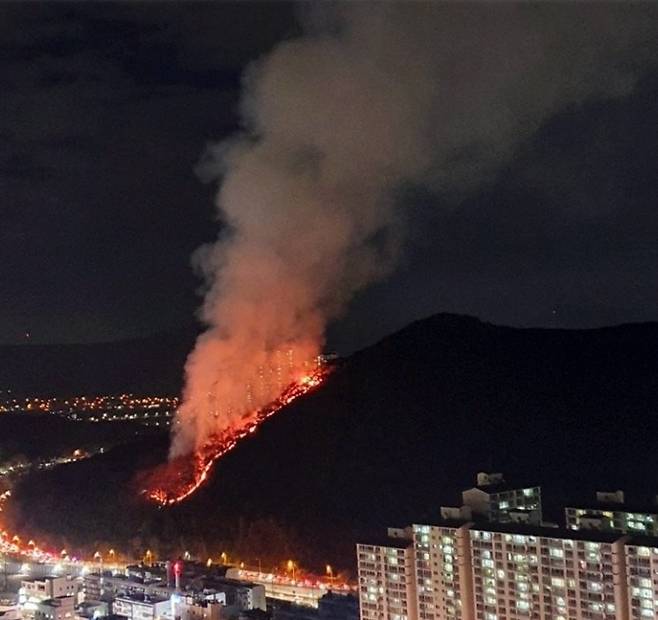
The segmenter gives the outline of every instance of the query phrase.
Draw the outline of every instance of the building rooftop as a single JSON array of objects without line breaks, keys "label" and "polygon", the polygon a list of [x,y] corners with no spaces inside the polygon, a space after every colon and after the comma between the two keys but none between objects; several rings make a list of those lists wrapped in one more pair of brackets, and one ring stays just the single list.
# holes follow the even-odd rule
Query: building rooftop
[{"label": "building rooftop", "polygon": [[412,527],[420,527],[424,526],[437,527],[452,528],[456,529],[470,523],[490,523],[485,520],[480,521],[475,519],[442,519],[440,518],[426,523],[414,523]]},{"label": "building rooftop", "polygon": [[465,490],[469,490],[474,488],[490,494],[495,494],[504,492],[515,491],[527,488],[533,488],[531,489],[539,488],[539,485],[535,484],[511,484],[503,481],[501,482],[497,482],[490,484],[484,484],[476,485]]},{"label": "building rooftop", "polygon": [[584,503],[577,503],[571,502],[565,505],[565,509],[578,509],[588,511],[601,511],[639,513],[646,513],[654,515],[658,515],[658,505],[654,504],[632,504],[608,502],[602,503],[594,503],[590,502]]},{"label": "building rooftop", "polygon": [[132,602],[142,603],[147,604],[155,604],[163,602],[169,599],[162,597],[157,597],[141,594],[126,594],[124,595],[120,595],[116,597],[116,600],[122,600]]},{"label": "building rooftop", "polygon": [[628,540],[625,543],[626,545],[631,546],[642,546],[649,547],[658,548],[658,537],[654,537],[643,535],[638,536],[636,535],[630,535]]},{"label": "building rooftop", "polygon": [[413,546],[413,541],[405,539],[392,537],[393,538],[385,537],[381,537],[377,538],[371,538],[358,543],[360,546],[366,545],[378,547],[405,549],[409,548]]},{"label": "building rooftop", "polygon": [[43,600],[38,603],[39,605],[43,605],[51,607],[60,607],[63,601],[67,601],[73,599],[73,595],[69,595],[65,596],[61,596]]},{"label": "building rooftop", "polygon": [[[584,530],[573,530],[562,528],[545,527],[514,523],[506,524],[490,522],[474,524],[470,529],[476,531],[480,531],[531,536],[558,539],[576,540],[611,543],[627,537],[624,533],[612,531],[606,532],[586,529]],[[658,543],[658,539],[653,540]]]},{"label": "building rooftop", "polygon": [[219,586],[226,585],[236,587],[242,587],[251,588],[260,585],[254,582],[246,580],[236,579],[226,577],[214,576],[208,576],[203,580],[205,584],[212,586]]},{"label": "building rooftop", "polygon": [[85,600],[78,605],[79,608],[83,610],[92,608],[97,607],[102,605],[106,605],[107,604],[103,601],[93,600]]}]

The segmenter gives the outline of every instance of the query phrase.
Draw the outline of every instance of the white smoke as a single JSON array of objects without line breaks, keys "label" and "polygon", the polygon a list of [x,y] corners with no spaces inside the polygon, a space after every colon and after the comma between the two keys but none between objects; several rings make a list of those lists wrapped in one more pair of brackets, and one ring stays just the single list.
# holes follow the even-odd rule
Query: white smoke
[{"label": "white smoke", "polygon": [[341,314],[354,293],[387,274],[394,265],[402,239],[403,208],[395,198],[402,183],[424,184],[436,191],[465,191],[487,181],[547,119],[563,108],[595,98],[624,96],[655,54],[656,7],[646,4],[483,4],[357,3],[322,5],[319,10],[307,10],[307,35],[282,43],[246,72],[241,110],[244,132],[210,149],[200,169],[206,177],[220,180],[217,208],[225,228],[216,244],[202,250],[200,260],[209,284],[201,314],[209,329],[200,338],[186,365],[187,383],[173,438],[172,455],[182,454],[200,445],[211,434],[230,427],[271,398],[322,349],[326,324]]}]

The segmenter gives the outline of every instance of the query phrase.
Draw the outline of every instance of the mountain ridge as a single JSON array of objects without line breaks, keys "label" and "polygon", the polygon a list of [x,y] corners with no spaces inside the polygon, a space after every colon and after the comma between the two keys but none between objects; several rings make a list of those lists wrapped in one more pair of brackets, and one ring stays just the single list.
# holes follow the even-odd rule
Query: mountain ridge
[{"label": "mountain ridge", "polygon": [[512,480],[544,484],[548,515],[567,496],[591,497],[598,488],[622,488],[646,496],[658,490],[653,438],[658,432],[658,377],[656,370],[658,323],[580,330],[521,329],[491,325],[474,318],[443,314],[419,321],[342,360],[323,386],[266,421],[257,432],[216,464],[208,484],[182,505],[162,511],[142,503],[131,483],[136,472],[165,458],[167,446],[164,438],[150,438],[64,470],[30,476],[15,494],[14,519],[30,531],[62,536],[70,546],[88,544],[87,539],[100,530],[116,547],[129,538],[135,547],[147,545],[164,554],[195,547],[200,555],[225,549],[248,561],[254,549],[262,549],[262,557],[295,557],[310,565],[351,566],[356,540],[387,525],[437,519],[440,505],[454,505],[479,469],[502,471]]}]

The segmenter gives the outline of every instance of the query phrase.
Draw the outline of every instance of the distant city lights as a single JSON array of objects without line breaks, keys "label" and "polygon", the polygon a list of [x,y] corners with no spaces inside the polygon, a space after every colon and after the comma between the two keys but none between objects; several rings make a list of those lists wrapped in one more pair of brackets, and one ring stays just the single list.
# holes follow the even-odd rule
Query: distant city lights
[{"label": "distant city lights", "polygon": [[133,421],[144,425],[168,427],[180,402],[177,397],[166,396],[125,394],[113,395],[79,396],[68,398],[54,398],[33,397],[17,398],[6,392],[0,392],[0,413],[42,413],[58,415],[74,421],[107,422]]}]

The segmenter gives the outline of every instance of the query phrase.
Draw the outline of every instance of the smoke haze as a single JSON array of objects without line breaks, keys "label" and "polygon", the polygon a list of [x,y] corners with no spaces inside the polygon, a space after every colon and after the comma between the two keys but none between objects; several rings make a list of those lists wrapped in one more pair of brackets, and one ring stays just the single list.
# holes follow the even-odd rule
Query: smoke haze
[{"label": "smoke haze", "polygon": [[183,454],[202,444],[211,435],[236,425],[246,414],[276,397],[284,385],[305,373],[323,348],[326,325],[341,314],[355,293],[387,274],[395,265],[404,237],[404,205],[399,190],[407,184],[422,186],[453,199],[489,181],[541,124],[563,108],[597,98],[624,96],[655,56],[656,8],[648,4],[478,4],[358,3],[304,7],[305,35],[282,43],[245,73],[241,112],[243,133],[209,149],[198,170],[206,180],[219,180],[217,207],[223,231],[215,244],[201,249],[196,258],[206,278],[207,290],[200,315],[209,329],[200,337],[186,364],[186,386],[174,431],[171,456]]}]

